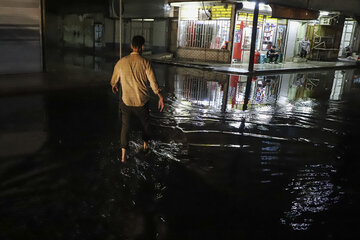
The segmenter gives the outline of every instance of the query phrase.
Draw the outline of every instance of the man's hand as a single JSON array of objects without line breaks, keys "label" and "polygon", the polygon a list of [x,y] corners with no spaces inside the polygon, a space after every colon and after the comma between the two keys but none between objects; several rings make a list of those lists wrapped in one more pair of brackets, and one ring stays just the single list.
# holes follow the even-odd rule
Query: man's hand
[{"label": "man's hand", "polygon": [[118,92],[118,88],[116,83],[112,88],[112,92],[114,93]]},{"label": "man's hand", "polygon": [[164,107],[164,104],[162,95],[160,93],[158,94],[159,98],[158,105],[158,109],[159,109],[161,113]]}]

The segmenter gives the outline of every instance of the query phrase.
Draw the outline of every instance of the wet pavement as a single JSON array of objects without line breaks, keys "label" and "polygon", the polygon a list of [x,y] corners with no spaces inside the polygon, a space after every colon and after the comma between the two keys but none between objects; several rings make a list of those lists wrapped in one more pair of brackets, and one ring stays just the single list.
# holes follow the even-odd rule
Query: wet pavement
[{"label": "wet pavement", "polygon": [[[154,68],[160,84],[164,89],[166,108],[162,114],[156,110],[156,99],[153,95],[150,104],[154,137],[149,154],[138,152],[141,137],[136,121],[131,136],[129,160],[124,164],[120,163],[118,96],[112,94],[107,85],[76,87],[22,94],[3,95],[0,99],[0,169],[1,173],[0,194],[0,239],[200,239],[353,239],[359,235],[360,195],[359,163],[358,158],[360,108],[360,74],[358,70],[346,70],[258,76],[250,80],[249,97],[245,94],[248,77],[155,64]],[[100,69],[112,69],[108,63]],[[249,103],[243,112],[246,97]]]},{"label": "wet pavement", "polygon": [[[331,69],[338,69],[338,70],[356,68],[356,61],[335,61],[331,62],[321,61],[307,61],[305,62],[287,62],[275,64],[272,63],[254,64],[254,74],[260,75],[274,72],[283,73],[289,73],[303,71],[309,71],[313,70],[315,71]],[[248,63],[238,63],[228,64],[205,62],[201,62],[184,60],[170,59],[163,59],[154,57],[150,59],[154,62],[168,64],[176,66],[183,67],[202,69],[230,74],[240,74],[247,75],[251,73],[248,70]]]}]

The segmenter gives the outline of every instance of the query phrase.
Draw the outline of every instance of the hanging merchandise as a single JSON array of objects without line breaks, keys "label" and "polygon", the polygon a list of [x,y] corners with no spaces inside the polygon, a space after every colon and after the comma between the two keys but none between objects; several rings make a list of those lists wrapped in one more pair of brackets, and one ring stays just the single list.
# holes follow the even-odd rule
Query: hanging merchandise
[{"label": "hanging merchandise", "polygon": [[236,25],[235,33],[234,38],[234,44],[233,55],[233,59],[240,60],[241,60],[242,52],[242,39],[244,26],[244,22],[242,21],[241,23]]}]

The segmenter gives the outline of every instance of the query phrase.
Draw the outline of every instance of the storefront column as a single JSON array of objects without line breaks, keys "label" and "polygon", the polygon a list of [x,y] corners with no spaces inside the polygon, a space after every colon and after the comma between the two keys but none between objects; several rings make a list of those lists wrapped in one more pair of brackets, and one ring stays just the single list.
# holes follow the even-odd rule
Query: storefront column
[{"label": "storefront column", "polygon": [[248,70],[251,74],[253,72],[254,66],[254,62],[255,48],[257,32],[258,19],[259,11],[259,3],[260,2],[256,1],[255,5],[253,21],[252,35],[251,40],[250,56],[249,61],[249,66]]},{"label": "storefront column", "polygon": [[229,78],[223,85],[223,94],[222,105],[221,110],[224,114],[226,112],[226,108],[228,100],[229,89],[229,85],[230,77]]},{"label": "storefront column", "polygon": [[229,38],[231,45],[230,52],[230,62],[231,64],[233,59],[234,43],[234,39],[236,24],[238,11],[242,9],[243,8],[243,4],[241,3],[235,3],[231,18],[230,30],[230,34],[231,34]]}]

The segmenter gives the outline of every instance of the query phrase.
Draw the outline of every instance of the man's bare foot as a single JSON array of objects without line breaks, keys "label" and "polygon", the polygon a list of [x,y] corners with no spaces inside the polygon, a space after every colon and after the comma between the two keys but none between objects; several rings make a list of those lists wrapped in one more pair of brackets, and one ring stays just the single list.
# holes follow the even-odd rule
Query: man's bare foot
[{"label": "man's bare foot", "polygon": [[122,158],[121,162],[123,162],[124,164],[125,160],[126,150],[125,148],[122,148]]}]

